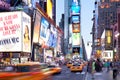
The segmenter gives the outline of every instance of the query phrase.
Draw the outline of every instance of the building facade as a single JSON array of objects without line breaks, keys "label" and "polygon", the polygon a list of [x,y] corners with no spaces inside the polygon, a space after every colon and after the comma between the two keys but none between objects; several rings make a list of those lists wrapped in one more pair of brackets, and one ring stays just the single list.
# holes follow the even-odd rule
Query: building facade
[{"label": "building facade", "polygon": [[[96,14],[95,19],[95,37],[96,35],[95,43],[98,43],[98,40],[99,38],[101,42],[101,39],[100,39],[103,33],[103,31],[107,28],[111,28],[111,24],[112,25],[116,24],[117,20],[117,9],[120,5],[120,1],[118,0],[96,0],[95,3],[95,16]],[[96,52],[100,50],[101,52],[101,46],[96,46],[95,51],[95,53],[98,53]]]}]

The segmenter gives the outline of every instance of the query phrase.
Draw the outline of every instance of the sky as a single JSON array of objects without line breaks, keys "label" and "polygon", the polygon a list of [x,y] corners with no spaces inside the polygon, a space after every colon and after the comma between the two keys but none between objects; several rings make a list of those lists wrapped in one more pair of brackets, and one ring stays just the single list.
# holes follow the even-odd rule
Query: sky
[{"label": "sky", "polygon": [[[85,46],[87,52],[88,58],[90,58],[91,50],[91,46],[89,45],[88,47],[87,43],[90,42],[91,44],[92,40],[92,35],[90,33],[92,30],[93,21],[92,23],[93,14],[93,10],[96,8],[94,8],[94,4],[95,0],[81,0],[81,35],[82,35],[84,40]],[[56,5],[56,16],[57,22],[56,20],[57,24],[57,26],[61,18],[61,14],[64,13],[64,0],[56,0],[57,4]]]}]

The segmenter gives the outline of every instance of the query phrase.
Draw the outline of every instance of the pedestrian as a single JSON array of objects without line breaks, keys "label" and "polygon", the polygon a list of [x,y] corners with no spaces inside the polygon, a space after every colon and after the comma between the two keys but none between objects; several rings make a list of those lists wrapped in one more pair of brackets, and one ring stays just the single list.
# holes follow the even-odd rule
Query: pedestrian
[{"label": "pedestrian", "polygon": [[95,63],[95,71],[97,72],[101,72],[102,70],[102,65],[103,67],[102,63],[99,58],[98,58]]},{"label": "pedestrian", "polygon": [[92,73],[92,62],[93,62],[91,58],[88,62],[87,67],[87,71],[88,73]]},{"label": "pedestrian", "polygon": [[116,80],[117,75],[118,73],[119,61],[116,59],[115,58],[112,65],[113,69],[113,79]]},{"label": "pedestrian", "polygon": [[95,60],[93,60],[92,65],[92,72],[94,75],[95,71]]},{"label": "pedestrian", "polygon": [[107,73],[109,71],[110,67],[110,61],[108,59],[106,63],[107,65]]}]

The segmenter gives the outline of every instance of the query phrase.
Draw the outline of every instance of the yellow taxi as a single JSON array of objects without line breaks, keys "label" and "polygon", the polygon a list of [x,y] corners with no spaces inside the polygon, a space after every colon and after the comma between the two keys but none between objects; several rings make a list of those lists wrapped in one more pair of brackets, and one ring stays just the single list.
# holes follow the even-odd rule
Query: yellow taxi
[{"label": "yellow taxi", "polygon": [[61,73],[62,68],[59,67],[54,65],[50,65],[49,67],[48,65],[49,71],[50,72],[52,73],[50,74],[54,74]]},{"label": "yellow taxi", "polygon": [[13,66],[13,65],[6,66],[3,70],[3,71],[0,72],[0,80],[52,80],[51,74],[47,72],[49,72],[50,71],[46,71],[42,69],[47,67],[45,67],[45,64],[43,64],[31,62],[29,63],[30,62],[26,63],[21,63]]},{"label": "yellow taxi", "polygon": [[84,68],[83,64],[77,63],[73,63],[71,67],[70,68],[71,72],[82,72],[83,70],[83,66]]},{"label": "yellow taxi", "polygon": [[69,69],[72,65],[72,62],[70,61],[69,63],[68,61],[66,65]]}]

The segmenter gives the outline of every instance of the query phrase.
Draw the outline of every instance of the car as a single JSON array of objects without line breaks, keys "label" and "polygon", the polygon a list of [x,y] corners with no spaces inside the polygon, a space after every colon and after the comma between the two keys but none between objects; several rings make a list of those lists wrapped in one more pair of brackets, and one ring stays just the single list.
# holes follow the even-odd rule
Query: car
[{"label": "car", "polygon": [[58,64],[49,64],[48,67],[50,72],[53,74],[61,73],[62,69]]},{"label": "car", "polygon": [[42,64],[34,62],[29,62],[27,63],[22,63],[15,65],[11,65],[7,66],[3,69],[4,70],[0,72],[0,80],[52,80],[52,78],[51,75],[53,75],[48,72],[50,71],[44,70],[42,69],[46,69],[46,64]]},{"label": "car", "polygon": [[82,72],[83,70],[83,65],[79,63],[73,63],[71,67],[70,66],[70,71],[73,72]]},{"label": "car", "polygon": [[69,68],[72,66],[72,62],[67,62],[66,66]]}]

